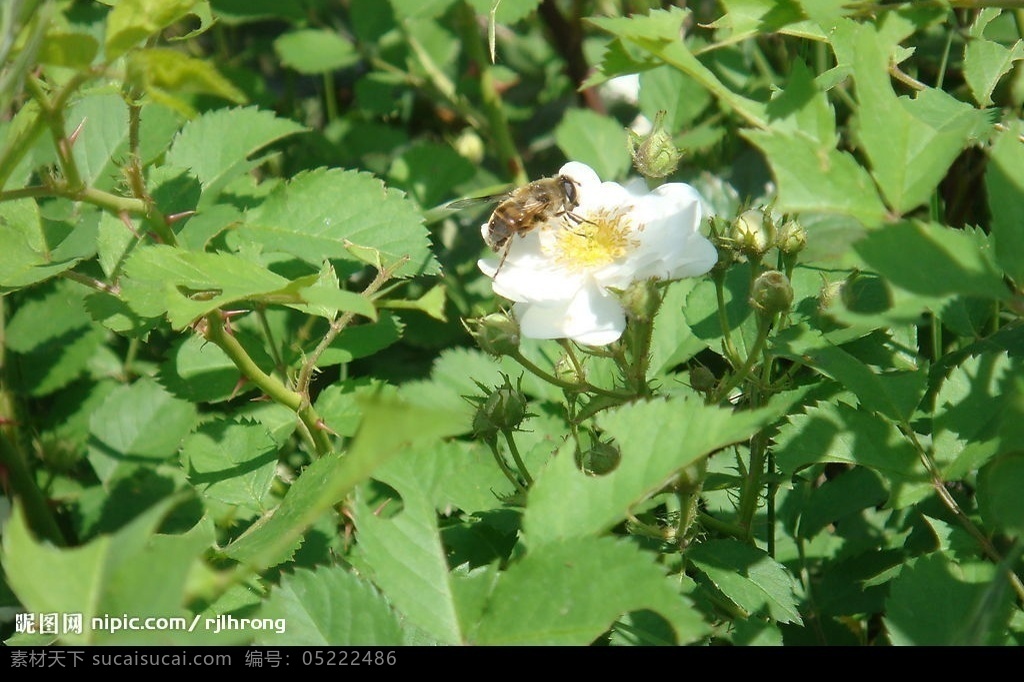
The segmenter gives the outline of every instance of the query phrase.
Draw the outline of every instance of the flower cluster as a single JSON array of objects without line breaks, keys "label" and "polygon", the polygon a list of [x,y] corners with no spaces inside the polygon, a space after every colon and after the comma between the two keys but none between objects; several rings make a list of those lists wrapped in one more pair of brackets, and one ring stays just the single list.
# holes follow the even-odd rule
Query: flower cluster
[{"label": "flower cluster", "polygon": [[514,302],[513,311],[519,322],[522,336],[533,338],[566,338],[591,346],[604,345],[619,339],[626,326],[626,312],[614,292],[626,290],[632,282],[653,279],[671,280],[705,274],[717,261],[717,253],[712,243],[697,231],[701,221],[701,198],[693,187],[679,183],[664,184],[648,193],[645,187],[602,182],[594,170],[580,162],[569,162],[558,172],[576,184],[578,203],[571,214],[555,217],[528,233],[514,237],[503,263],[496,257],[481,260],[478,267],[492,279],[493,292]]}]

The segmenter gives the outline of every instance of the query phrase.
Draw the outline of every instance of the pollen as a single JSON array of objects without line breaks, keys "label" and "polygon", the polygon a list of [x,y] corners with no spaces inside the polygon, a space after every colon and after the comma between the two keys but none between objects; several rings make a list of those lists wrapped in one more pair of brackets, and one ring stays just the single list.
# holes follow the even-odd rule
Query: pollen
[{"label": "pollen", "polygon": [[592,270],[614,263],[636,248],[639,243],[635,236],[638,230],[630,216],[627,207],[617,207],[592,211],[580,216],[565,216],[563,222],[546,230],[544,252],[560,265],[571,270]]}]

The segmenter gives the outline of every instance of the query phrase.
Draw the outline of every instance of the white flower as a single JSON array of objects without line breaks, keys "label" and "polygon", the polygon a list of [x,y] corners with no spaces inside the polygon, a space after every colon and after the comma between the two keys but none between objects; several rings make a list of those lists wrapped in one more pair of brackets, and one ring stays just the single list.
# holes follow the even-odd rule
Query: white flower
[{"label": "white flower", "polygon": [[568,338],[587,345],[604,345],[619,339],[626,326],[625,310],[610,289],[624,290],[634,281],[656,278],[669,280],[706,274],[717,261],[717,253],[711,242],[698,232],[701,219],[701,199],[695,188],[679,183],[664,184],[649,193],[642,187],[601,181],[594,170],[579,162],[569,162],[558,172],[576,183],[579,204],[570,214],[556,217],[521,236],[513,236],[504,263],[497,257],[480,260],[478,266],[492,281],[493,292],[515,302],[513,311],[519,322],[522,336],[534,338]]}]

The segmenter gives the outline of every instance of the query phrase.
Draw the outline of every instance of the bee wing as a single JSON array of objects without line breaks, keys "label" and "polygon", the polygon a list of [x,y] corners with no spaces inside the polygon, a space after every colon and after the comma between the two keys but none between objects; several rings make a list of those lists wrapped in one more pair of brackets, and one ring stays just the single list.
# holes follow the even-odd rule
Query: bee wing
[{"label": "bee wing", "polygon": [[507,193],[500,193],[491,195],[476,197],[471,197],[455,200],[442,205],[440,208],[448,210],[461,210],[474,207],[477,207],[498,202],[507,196]]}]

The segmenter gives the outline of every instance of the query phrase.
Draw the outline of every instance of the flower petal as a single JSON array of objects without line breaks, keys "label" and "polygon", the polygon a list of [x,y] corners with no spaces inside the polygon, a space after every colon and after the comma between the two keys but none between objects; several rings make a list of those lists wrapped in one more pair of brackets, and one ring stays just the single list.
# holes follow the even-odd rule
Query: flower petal
[{"label": "flower petal", "polygon": [[583,287],[572,299],[546,305],[534,303],[517,303],[513,309],[520,324],[521,333],[526,337],[543,339],[556,338],[567,338],[589,345],[605,345],[618,339],[625,328],[625,315],[621,306],[613,296],[594,285]]}]

